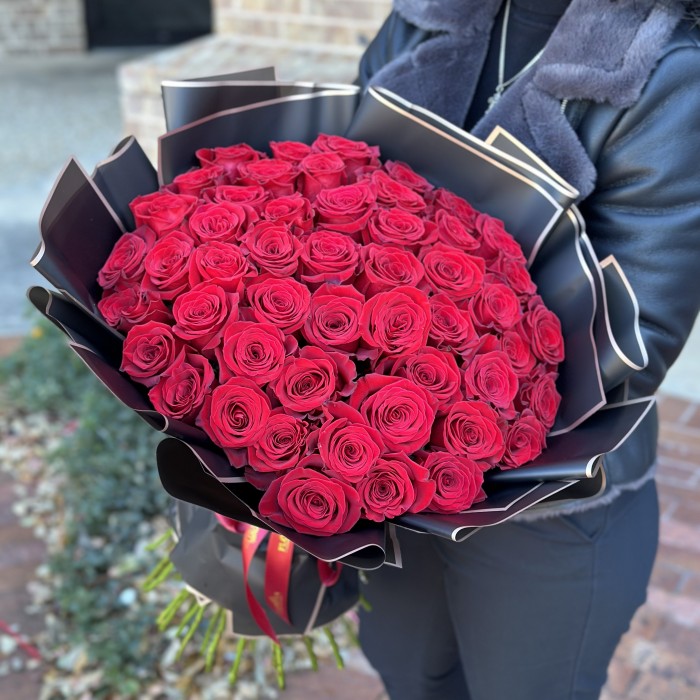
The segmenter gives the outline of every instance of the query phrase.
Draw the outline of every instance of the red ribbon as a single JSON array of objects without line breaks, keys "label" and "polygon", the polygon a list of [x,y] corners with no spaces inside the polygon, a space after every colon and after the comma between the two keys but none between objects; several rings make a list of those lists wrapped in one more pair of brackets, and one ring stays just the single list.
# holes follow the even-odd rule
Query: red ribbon
[{"label": "red ribbon", "polygon": [[[265,565],[264,592],[266,603],[282,620],[291,625],[288,607],[292,564],[293,560],[294,546],[289,539],[279,534],[221,516],[217,514],[217,518],[221,525],[229,530],[243,534],[242,551],[243,573],[247,601],[252,615],[259,628],[275,642],[279,642],[265,610],[255,597],[249,583],[249,567],[261,543],[269,536]],[[318,572],[322,584],[327,587],[335,585],[339,581],[342,565],[317,560]]]}]

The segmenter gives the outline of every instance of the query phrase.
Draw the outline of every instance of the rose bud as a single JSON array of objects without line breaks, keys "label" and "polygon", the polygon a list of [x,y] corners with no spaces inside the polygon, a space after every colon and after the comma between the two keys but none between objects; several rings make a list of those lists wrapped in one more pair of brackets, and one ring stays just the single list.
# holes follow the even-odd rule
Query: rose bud
[{"label": "rose bud", "polygon": [[266,157],[266,155],[254,149],[247,144],[243,143],[226,147],[206,148],[199,149],[194,153],[203,168],[214,165],[218,166],[223,168],[229,180],[233,181],[237,178],[239,165],[242,163],[256,161]]},{"label": "rose bud", "polygon": [[466,227],[467,231],[476,236],[475,225],[477,214],[476,210],[464,199],[444,189],[440,188],[435,191],[433,202],[436,209],[441,209],[458,218],[461,223]]},{"label": "rose bud", "polygon": [[222,288],[215,284],[204,282],[184,293],[175,300],[173,307],[173,314],[175,321],[173,332],[181,338],[204,353],[211,352],[220,344],[225,324],[236,320],[238,316],[238,294],[227,293]]},{"label": "rose bud", "polygon": [[149,387],[156,384],[160,375],[168,369],[176,360],[185,347],[183,342],[174,335],[170,326],[163,323],[150,321],[134,327],[127,333],[122,352],[122,361],[120,369],[125,372],[134,380]]},{"label": "rose bud", "polygon": [[360,319],[362,338],[367,347],[375,349],[374,355],[381,353],[392,355],[415,351],[426,344],[430,327],[431,312],[427,296],[422,292],[412,287],[402,286],[386,292],[379,293],[366,302]]},{"label": "rose bud", "polygon": [[292,235],[287,224],[264,221],[253,226],[241,241],[242,249],[260,269],[277,277],[286,277],[294,275],[297,270],[302,249],[302,243]]},{"label": "rose bud", "polygon": [[245,378],[237,377],[224,384],[215,387],[211,393],[206,396],[203,406],[196,420],[196,424],[202,428],[215,444],[223,448],[231,460],[233,451],[255,445],[260,439],[270,418],[271,408],[269,399],[256,384]]},{"label": "rose bud", "polygon": [[160,238],[179,227],[189,214],[193,211],[197,204],[197,197],[181,195],[165,192],[155,192],[150,194],[137,197],[131,201],[129,207],[133,214],[137,227],[148,226]]},{"label": "rose bud", "polygon": [[311,153],[311,147],[307,144],[296,141],[283,141],[281,142],[271,141],[270,145],[273,155],[276,159],[288,161],[294,164],[298,164],[302,160]]},{"label": "rose bud", "polygon": [[529,394],[529,406],[537,419],[542,422],[547,430],[551,429],[555,421],[556,415],[561,401],[561,397],[556,388],[556,373],[548,372],[540,377],[532,384]]},{"label": "rose bud", "polygon": [[299,164],[300,175],[299,182],[299,189],[303,196],[313,201],[321,190],[337,187],[345,183],[345,162],[337,155],[328,151],[328,153],[312,153],[305,157]]},{"label": "rose bud", "polygon": [[510,409],[518,390],[518,378],[512,368],[507,355],[501,351],[494,351],[476,355],[466,368],[464,375],[466,396],[475,397],[491,404],[500,409]]},{"label": "rose bud", "polygon": [[290,230],[301,229],[301,231],[310,231],[313,226],[313,221],[314,213],[309,200],[297,193],[289,196],[275,198],[267,201],[262,210],[262,217],[266,220],[280,224],[287,224],[290,228]]},{"label": "rose bud", "polygon": [[328,418],[316,434],[319,452],[323,460],[324,470],[332,476],[350,483],[355,483],[362,479],[375,464],[385,450],[384,443],[379,432],[370,427],[358,412],[345,403],[330,402],[324,410]]},{"label": "rose bud", "polygon": [[[320,536],[327,536],[347,532],[356,524],[360,516],[360,502],[356,491],[349,485],[329,477],[314,468],[305,468],[300,465],[283,476],[273,481],[261,499],[259,506],[260,515],[279,525],[290,528],[299,533]],[[315,460],[310,457],[301,462],[315,466],[320,465],[320,458]]]},{"label": "rose bud", "polygon": [[379,459],[366,475],[356,486],[361,502],[364,516],[370,520],[380,522],[387,518],[397,517],[407,512],[417,513],[425,509],[431,501],[435,492],[435,482],[429,479],[429,470],[411,460],[403,453],[393,453]]},{"label": "rose bud", "polygon": [[204,200],[212,202],[238,204],[244,207],[249,217],[251,211],[258,212],[269,198],[269,194],[263,187],[256,185],[222,185],[206,190],[203,194]]},{"label": "rose bud", "polygon": [[189,284],[189,259],[195,247],[194,240],[186,233],[179,231],[174,231],[160,239],[147,254],[144,260],[144,266],[145,274],[141,285],[155,297],[171,301],[187,288]]},{"label": "rose bud", "polygon": [[461,309],[445,294],[438,294],[430,297],[431,321],[429,332],[430,342],[439,349],[467,354],[478,342],[479,338],[473,326],[469,312]]},{"label": "rose bud", "polygon": [[487,404],[477,400],[457,402],[450,409],[446,417],[438,420],[433,428],[431,442],[434,446],[446,448],[450,453],[493,465],[501,459],[505,450],[505,445],[498,414]]},{"label": "rose bud", "polygon": [[363,181],[352,185],[347,185],[319,192],[315,202],[319,225],[324,228],[351,235],[359,242],[360,232],[366,227],[367,223],[375,208],[375,194],[368,184]]},{"label": "rose bud", "polygon": [[360,263],[359,246],[349,236],[331,231],[318,230],[311,233],[304,241],[304,246],[300,258],[302,266],[301,280],[310,285],[319,285],[325,283],[338,284],[348,281],[355,275]]},{"label": "rose bud", "polygon": [[527,310],[522,319],[521,334],[530,341],[532,350],[536,357],[550,365],[556,365],[564,359],[564,345],[560,322],[556,315],[545,307],[540,297],[536,295],[530,302]]},{"label": "rose bud", "polygon": [[196,168],[175,177],[171,185],[179,195],[189,195],[199,197],[203,189],[226,183],[226,173],[223,167],[217,165],[213,165],[202,168]]},{"label": "rose bud", "polygon": [[385,246],[372,243],[362,247],[361,252],[363,263],[363,270],[354,285],[369,298],[380,292],[384,292],[399,286],[419,287],[424,275],[423,266],[412,252],[392,246]]},{"label": "rose bud", "polygon": [[512,236],[506,232],[502,221],[482,213],[477,216],[474,223],[476,234],[480,241],[479,254],[488,261],[493,260],[501,255],[524,264],[526,261],[522,249]]},{"label": "rose bud", "polygon": [[495,274],[499,279],[512,288],[515,293],[522,297],[528,297],[534,295],[537,289],[524,263],[520,261],[510,258],[504,255],[499,255],[489,268],[489,271]]},{"label": "rose bud", "polygon": [[505,452],[500,465],[502,469],[517,468],[531,461],[541,454],[545,446],[546,428],[530,411],[526,411],[508,427],[505,439]]},{"label": "rose bud", "polygon": [[188,223],[188,230],[197,243],[206,243],[215,241],[222,242],[234,242],[242,237],[250,222],[249,212],[242,205],[227,202],[204,204],[198,207],[191,216]]},{"label": "rose bud", "polygon": [[133,232],[123,234],[117,241],[103,266],[98,273],[97,282],[103,289],[122,288],[138,283],[144,274],[144,260],[147,253],[154,245],[157,239],[155,232],[146,226],[141,226]]},{"label": "rose bud", "polygon": [[478,463],[466,457],[457,456],[447,452],[430,452],[422,465],[429,470],[431,480],[436,484],[435,494],[425,511],[449,514],[459,513],[467,509],[472,505],[485,499],[486,495],[482,488],[484,467]]},{"label": "rose bud", "polygon": [[247,448],[248,462],[253,469],[260,472],[282,472],[295,467],[305,455],[309,430],[309,426],[307,422],[286,414],[282,408],[272,410],[270,421],[266,424],[259,440]]},{"label": "rose bud", "polygon": [[503,350],[507,355],[514,371],[519,378],[524,378],[529,376],[535,364],[536,360],[530,349],[529,343],[523,339],[521,335],[515,331],[510,330],[504,332],[501,339],[501,345]]},{"label": "rose bud", "polygon": [[430,288],[437,293],[443,292],[457,303],[467,300],[476,294],[481,288],[483,282],[485,267],[483,259],[463,252],[441,242],[423,250],[420,257],[425,271],[425,278]]},{"label": "rose bud", "polygon": [[97,304],[98,309],[108,324],[122,332],[126,332],[136,325],[152,321],[168,323],[172,320],[172,315],[162,300],[153,296],[147,291],[138,287],[127,287],[117,291],[113,291],[104,296]]},{"label": "rose bud", "polygon": [[384,207],[391,208],[398,208],[412,214],[420,215],[425,211],[427,206],[423,197],[406,185],[399,182],[382,170],[375,170],[370,177],[370,181],[375,189],[378,203]]},{"label": "rose bud", "polygon": [[351,140],[341,136],[320,134],[312,145],[312,151],[317,152],[334,152],[343,160],[345,164],[348,181],[353,181],[358,172],[362,172],[379,167],[379,148],[360,141]]},{"label": "rose bud", "polygon": [[388,449],[394,451],[402,451],[410,454],[423,447],[429,441],[432,424],[435,418],[435,410],[430,396],[425,390],[406,379],[375,374],[367,374],[358,381],[356,390],[350,398],[350,406],[359,411],[367,423],[380,433]]},{"label": "rose bud", "polygon": [[379,210],[369,220],[367,226],[362,235],[365,244],[372,242],[377,244],[403,246],[415,250],[419,249],[435,240],[435,228],[433,224],[424,220],[413,214],[397,208]]},{"label": "rose bud", "polygon": [[435,220],[437,237],[440,242],[466,252],[478,250],[480,243],[472,234],[474,231],[464,224],[461,219],[449,213],[443,209],[438,209],[435,215]]},{"label": "rose bud", "polygon": [[350,353],[356,351],[360,335],[360,320],[364,303],[364,296],[353,287],[324,284],[312,295],[308,317],[302,329],[303,336],[311,344],[326,350],[338,350]]},{"label": "rose bud", "polygon": [[258,161],[243,163],[239,165],[239,181],[235,184],[250,185],[260,185],[274,197],[279,197],[293,194],[295,190],[295,184],[298,172],[297,167],[287,161],[275,159],[266,159]]},{"label": "rose bud", "polygon": [[484,328],[493,328],[499,331],[504,331],[513,327],[522,317],[522,312],[518,298],[513,290],[509,286],[499,283],[491,283],[485,282],[484,285],[472,299],[469,307],[472,312],[476,324]]},{"label": "rose bud", "polygon": [[226,292],[243,294],[244,285],[251,282],[257,275],[257,271],[253,265],[245,256],[242,251],[237,245],[215,241],[198,246],[194,251],[190,259],[188,277],[190,288],[202,282],[209,282],[218,285]]},{"label": "rose bud", "polygon": [[396,181],[410,188],[419,194],[425,195],[434,190],[434,186],[424,178],[418,174],[409,166],[403,162],[390,160],[385,162],[384,167],[391,177]]},{"label": "rose bud", "polygon": [[155,409],[165,416],[193,424],[214,381],[214,372],[209,362],[201,355],[186,352],[181,354],[160,376],[159,382],[149,390],[148,396]]},{"label": "rose bud", "polygon": [[282,370],[286,357],[297,350],[296,340],[291,336],[286,336],[274,325],[268,323],[248,322],[240,321],[228,324],[225,328],[221,345],[216,351],[219,368],[219,380],[224,383],[234,376],[245,377],[260,385],[265,384],[277,378]]},{"label": "rose bud", "polygon": [[248,285],[247,292],[248,300],[256,320],[273,324],[286,334],[290,334],[302,327],[306,319],[310,305],[311,293],[307,287],[292,279],[276,278],[270,275],[262,275],[252,283]]}]

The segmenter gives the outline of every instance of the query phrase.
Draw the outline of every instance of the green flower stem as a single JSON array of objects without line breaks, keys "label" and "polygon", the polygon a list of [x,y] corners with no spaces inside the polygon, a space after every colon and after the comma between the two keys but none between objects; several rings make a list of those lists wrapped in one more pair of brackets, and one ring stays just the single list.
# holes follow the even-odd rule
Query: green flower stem
[{"label": "green flower stem", "polygon": [[199,606],[197,603],[197,610],[193,620],[188,630],[183,639],[176,655],[176,659],[180,658],[185,649],[201,622],[204,612],[204,606]]},{"label": "green flower stem", "polygon": [[220,608],[216,616],[217,624],[206,655],[205,670],[208,672],[212,670],[221,638],[225,629],[226,621],[226,609]]},{"label": "green flower stem", "polygon": [[313,641],[309,636],[304,636],[303,640],[307,650],[313,671],[318,671],[318,659],[316,655],[315,651],[313,647]]},{"label": "green flower stem", "polygon": [[234,685],[238,677],[238,672],[247,640],[241,636],[238,641],[235,658],[228,677],[228,681],[230,685]]},{"label": "green flower stem", "polygon": [[344,663],[337,643],[330,628],[328,627],[323,627],[324,631],[328,639],[332,649],[332,651],[336,661],[337,668],[342,669],[344,668]]},{"label": "green flower stem", "polygon": [[278,644],[272,644],[273,654],[273,663],[276,673],[277,681],[279,688],[283,690],[285,687],[285,677],[283,661],[282,650],[281,646]]},{"label": "green flower stem", "polygon": [[194,616],[197,612],[200,607],[198,603],[195,600],[191,605],[186,614],[185,614],[176,631],[176,635],[174,636],[179,636],[183,631],[189,622]]},{"label": "green flower stem", "polygon": [[151,572],[142,584],[142,589],[147,592],[152,590],[170,576],[174,569],[174,566],[170,560],[168,555],[166,554]]},{"label": "green flower stem", "polygon": [[372,611],[372,607],[371,605],[362,593],[360,593],[358,601],[359,605],[367,612],[371,612]]},{"label": "green flower stem", "polygon": [[166,542],[171,539],[174,535],[174,529],[168,529],[164,534],[145,547],[147,551],[154,551],[162,546]]},{"label": "green flower stem", "polygon": [[170,624],[181,607],[191,595],[187,589],[183,589],[174,600],[170,602],[168,606],[160,613],[156,620],[157,626],[162,633]]},{"label": "green flower stem", "polygon": [[355,628],[353,624],[347,617],[343,617],[342,620],[347,634],[352,644],[357,647],[360,647],[360,643]]},{"label": "green flower stem", "polygon": [[202,643],[200,647],[200,653],[204,654],[208,651],[209,644],[218,620],[218,612],[213,615],[209,617],[209,621],[207,627]]}]

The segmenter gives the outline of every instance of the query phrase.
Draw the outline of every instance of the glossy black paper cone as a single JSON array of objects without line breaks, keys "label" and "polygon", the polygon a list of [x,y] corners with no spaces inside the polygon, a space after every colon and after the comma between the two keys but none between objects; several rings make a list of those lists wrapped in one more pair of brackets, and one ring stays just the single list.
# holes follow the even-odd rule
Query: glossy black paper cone
[{"label": "glossy black paper cone", "polygon": [[[233,632],[245,636],[263,636],[250,611],[246,598],[241,554],[242,536],[223,527],[211,511],[178,501],[175,528],[179,539],[169,557],[186,583],[198,592],[233,613]],[[303,635],[316,627],[325,625],[341,616],[357,603],[359,595],[358,572],[351,568],[343,566],[339,581],[333,586],[327,588],[321,584],[315,559],[298,550],[293,554],[288,603],[291,626],[272,611],[265,601],[264,588],[266,542],[263,542],[251,563],[248,579],[253,594],[265,610],[275,632],[280,635]]]}]

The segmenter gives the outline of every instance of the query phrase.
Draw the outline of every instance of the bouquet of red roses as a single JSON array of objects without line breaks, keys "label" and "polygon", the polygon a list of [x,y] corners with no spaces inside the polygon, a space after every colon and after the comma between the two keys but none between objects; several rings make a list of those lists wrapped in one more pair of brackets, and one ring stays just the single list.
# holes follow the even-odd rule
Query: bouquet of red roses
[{"label": "bouquet of red roses", "polygon": [[502,131],[484,143],[384,90],[371,90],[362,97],[354,87],[297,85],[234,77],[164,85],[169,131],[161,139],[157,174],[133,139],[126,139],[90,178],[72,160],[62,173],[42,216],[42,245],[33,263],[63,294],[33,288],[29,298],[70,336],[73,348],[114,394],[169,437],[158,448],[158,467],[164,486],[173,496],[284,535],[317,558],[368,567],[401,560],[392,531],[396,525],[459,539],[551,498],[591,496],[602,489],[601,456],[618,445],[648,411],[649,401],[615,402],[615,392],[631,371],[644,365],[632,295],[616,262],[596,260],[574,206],[575,192]]}]

